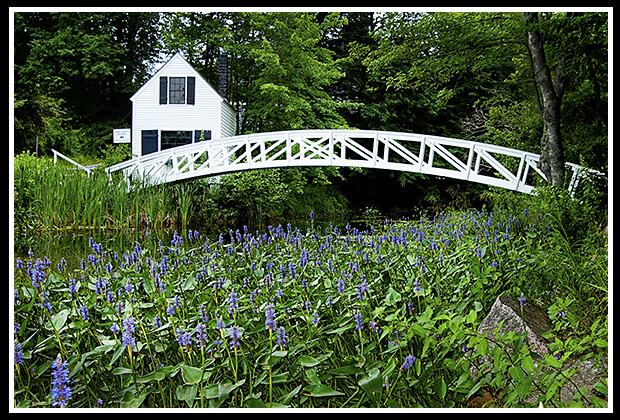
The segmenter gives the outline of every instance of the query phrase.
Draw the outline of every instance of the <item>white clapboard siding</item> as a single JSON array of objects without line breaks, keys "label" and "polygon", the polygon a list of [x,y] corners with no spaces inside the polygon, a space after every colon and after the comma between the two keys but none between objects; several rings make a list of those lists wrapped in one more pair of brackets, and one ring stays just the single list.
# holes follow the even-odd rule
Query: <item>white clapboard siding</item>
[{"label": "white clapboard siding", "polygon": [[[165,131],[186,130],[190,131],[201,130],[210,130],[212,139],[231,136],[235,135],[236,123],[236,115],[234,110],[224,99],[178,52],[148,81],[132,96],[132,154],[142,157],[142,130],[154,130]],[[195,104],[160,104],[159,99],[160,80],[161,76],[172,77],[195,77]],[[161,148],[161,134],[159,138]]]}]

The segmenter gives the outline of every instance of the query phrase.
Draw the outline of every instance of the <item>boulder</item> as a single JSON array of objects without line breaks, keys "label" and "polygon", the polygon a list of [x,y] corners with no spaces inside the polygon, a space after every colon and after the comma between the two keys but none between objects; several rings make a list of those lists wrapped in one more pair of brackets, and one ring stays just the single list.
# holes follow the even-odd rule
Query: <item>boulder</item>
[{"label": "boulder", "polygon": [[[531,351],[543,357],[550,352],[548,342],[542,335],[553,328],[552,323],[546,312],[534,304],[529,302],[522,308],[518,299],[508,295],[502,295],[497,298],[487,316],[480,324],[478,329],[480,333],[491,335],[497,330],[500,335],[511,331],[521,334],[527,330],[527,344]],[[594,385],[607,377],[607,357],[598,363],[593,360],[572,360],[564,364],[567,373],[570,377],[561,389],[559,402],[568,403],[572,401],[581,389],[587,396],[583,406],[588,407],[590,398],[596,393]],[[476,395],[469,401],[470,407],[480,407],[493,402],[493,395],[483,389],[482,395]],[[524,401],[535,404],[540,394],[539,390],[534,390]],[[475,378],[479,375],[478,367],[474,363],[471,374]],[[482,358],[478,361],[480,365],[491,360],[488,356]],[[599,394],[599,398],[606,400],[606,396]],[[503,326],[498,329],[501,320]],[[520,315],[523,308],[523,317]]]},{"label": "boulder", "polygon": [[[527,343],[531,351],[542,356],[549,353],[548,341],[542,335],[553,328],[552,322],[545,311],[532,303],[528,302],[521,308],[521,304],[515,296],[505,295],[500,295],[496,300],[487,316],[481,323],[478,329],[480,333],[492,334],[497,330],[500,335],[512,331],[523,335],[524,329],[527,333]],[[502,320],[502,327],[498,330],[499,325]],[[523,308],[523,317],[520,315]]]}]

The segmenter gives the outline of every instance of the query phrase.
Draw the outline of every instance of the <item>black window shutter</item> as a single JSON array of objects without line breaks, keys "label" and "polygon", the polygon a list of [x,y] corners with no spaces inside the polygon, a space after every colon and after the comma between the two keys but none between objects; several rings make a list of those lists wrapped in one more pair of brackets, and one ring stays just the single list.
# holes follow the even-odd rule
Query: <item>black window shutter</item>
[{"label": "black window shutter", "polygon": [[195,77],[187,77],[187,104],[190,105],[194,105],[195,103]]},{"label": "black window shutter", "polygon": [[142,150],[142,155],[146,155],[158,151],[158,130],[141,130]]},{"label": "black window shutter", "polygon": [[160,77],[160,104],[167,104],[168,81],[168,77],[162,76],[164,77]]}]

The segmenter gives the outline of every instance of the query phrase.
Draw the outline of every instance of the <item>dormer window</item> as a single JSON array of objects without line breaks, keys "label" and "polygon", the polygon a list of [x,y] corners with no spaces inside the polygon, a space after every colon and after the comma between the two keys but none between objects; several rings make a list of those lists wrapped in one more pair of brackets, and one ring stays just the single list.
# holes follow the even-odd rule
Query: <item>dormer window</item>
[{"label": "dormer window", "polygon": [[171,104],[182,104],[195,105],[195,77],[170,77],[162,76],[160,79],[160,105]]}]

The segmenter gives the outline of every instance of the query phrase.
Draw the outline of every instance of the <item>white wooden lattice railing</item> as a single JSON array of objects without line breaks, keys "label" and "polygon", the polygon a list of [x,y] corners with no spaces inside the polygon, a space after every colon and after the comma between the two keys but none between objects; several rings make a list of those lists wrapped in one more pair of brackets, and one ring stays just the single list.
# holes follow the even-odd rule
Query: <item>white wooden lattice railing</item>
[{"label": "white wooden lattice railing", "polygon": [[[530,182],[537,176],[546,179],[545,175],[538,168],[539,155],[510,148],[452,138],[397,132],[354,130],[299,130],[244,135],[201,142],[169,149],[135,158],[107,168],[109,174],[120,170],[127,177],[137,178],[152,184],[159,184],[197,177],[210,176],[245,170],[298,166],[328,166],[374,168],[420,173],[471,181],[527,193],[534,189]],[[566,166],[572,174],[569,190],[574,191],[583,173],[593,171],[568,162]]]}]

